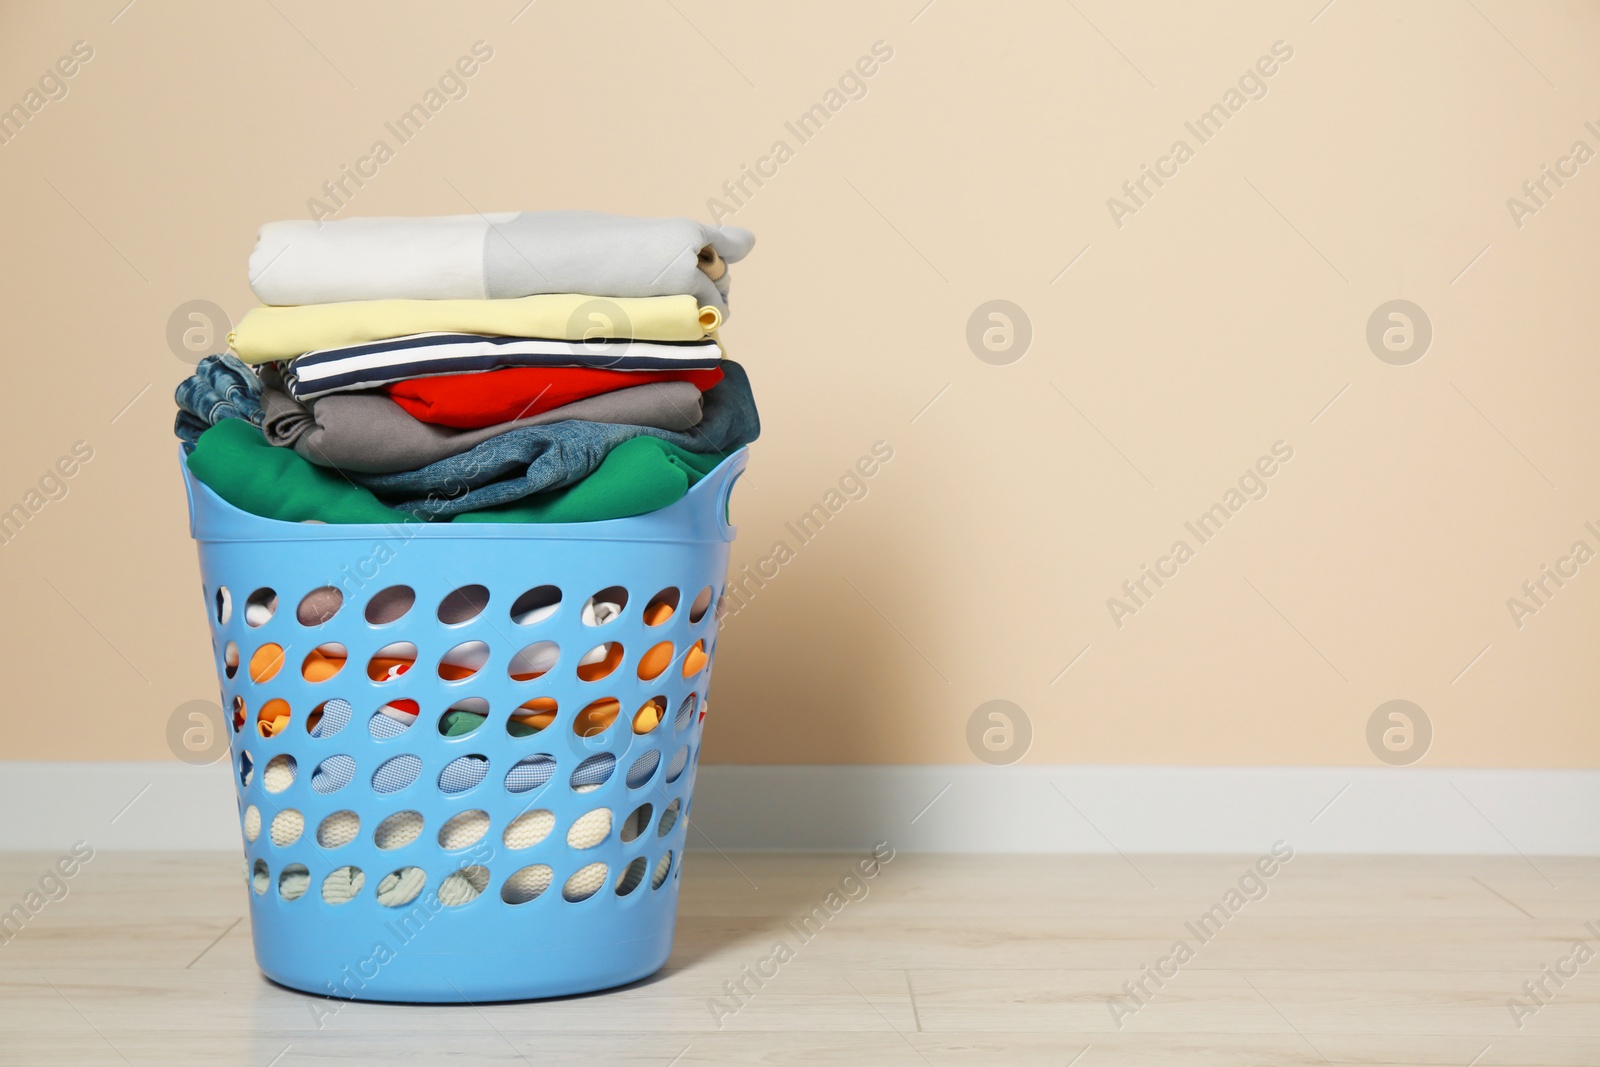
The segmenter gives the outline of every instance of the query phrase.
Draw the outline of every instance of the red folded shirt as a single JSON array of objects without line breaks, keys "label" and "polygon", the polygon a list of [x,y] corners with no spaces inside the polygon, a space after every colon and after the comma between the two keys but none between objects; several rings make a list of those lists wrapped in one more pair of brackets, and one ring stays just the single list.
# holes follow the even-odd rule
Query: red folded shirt
[{"label": "red folded shirt", "polygon": [[721,369],[666,371],[626,371],[573,367],[557,368],[519,368],[410,379],[385,386],[393,401],[422,422],[462,429],[474,429],[535,415],[582,399],[625,388],[658,382],[688,381],[704,393],[724,377]]}]

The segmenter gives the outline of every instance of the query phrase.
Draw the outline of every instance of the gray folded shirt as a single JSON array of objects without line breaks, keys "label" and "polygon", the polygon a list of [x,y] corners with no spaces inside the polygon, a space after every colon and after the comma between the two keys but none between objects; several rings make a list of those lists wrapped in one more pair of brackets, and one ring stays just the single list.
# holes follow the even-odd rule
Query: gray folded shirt
[{"label": "gray folded shirt", "polygon": [[649,427],[682,432],[698,424],[702,415],[702,394],[689,382],[656,382],[608,392],[555,408],[534,416],[475,429],[463,430],[422,422],[381,392],[333,394],[304,404],[287,395],[275,367],[262,368],[263,435],[272,446],[291,447],[304,458],[318,465],[365,473],[409,472],[467,451],[488,440],[512,430],[572,420]]}]

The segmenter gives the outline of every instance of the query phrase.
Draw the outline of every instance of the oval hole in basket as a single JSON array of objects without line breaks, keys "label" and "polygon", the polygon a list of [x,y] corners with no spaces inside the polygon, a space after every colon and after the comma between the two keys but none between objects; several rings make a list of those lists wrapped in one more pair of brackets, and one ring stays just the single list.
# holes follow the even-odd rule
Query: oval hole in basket
[{"label": "oval hole in basket", "polygon": [[349,784],[353,779],[356,768],[355,760],[347,754],[337,754],[324,759],[313,771],[311,785],[314,792],[325,795],[335,792]]},{"label": "oval hole in basket", "polygon": [[317,843],[321,848],[334,849],[344,846],[357,838],[360,831],[360,818],[354,811],[346,809],[332,813],[323,819],[319,825],[316,834]]},{"label": "oval hole in basket", "polygon": [[504,902],[514,905],[526,903],[533,900],[542,894],[552,882],[553,872],[550,867],[540,864],[534,864],[523,868],[510,875],[502,885],[501,897]]},{"label": "oval hole in basket", "polygon": [[367,622],[372,625],[384,625],[397,621],[407,613],[415,603],[415,592],[410,586],[398,585],[385,588],[377,593],[368,601],[364,613]]},{"label": "oval hole in basket", "polygon": [[666,837],[676,825],[681,807],[681,798],[674,798],[662,812],[657,829],[657,837]]},{"label": "oval hole in basket", "polygon": [[592,791],[608,781],[615,768],[616,757],[611,753],[600,753],[584,759],[573,772],[570,778],[570,785],[573,790],[580,793]]},{"label": "oval hole in basket", "polygon": [[294,901],[303,896],[310,883],[309,869],[303,864],[295,863],[287,866],[281,871],[278,880],[279,895],[286,901]]},{"label": "oval hole in basket", "polygon": [[417,657],[417,646],[410,642],[394,642],[380,648],[369,661],[367,668],[368,677],[373,681],[382,682],[398,677],[413,668]]},{"label": "oval hole in basket", "polygon": [[523,850],[543,842],[554,828],[555,820],[553,813],[544,809],[538,809],[520,814],[508,824],[502,835],[502,839],[507,848],[514,850]]},{"label": "oval hole in basket", "polygon": [[412,810],[393,813],[381,821],[374,830],[373,839],[375,846],[381,850],[391,850],[405,847],[418,839],[424,827],[424,819],[420,812]]},{"label": "oval hole in basket", "polygon": [[452,796],[466,792],[480,784],[486,778],[489,768],[489,759],[481,754],[470,754],[455,758],[440,772],[438,787],[441,793]]},{"label": "oval hole in basket", "polygon": [[525,702],[509,715],[506,725],[507,732],[510,736],[518,738],[532,736],[549,727],[554,720],[558,710],[557,700],[550,697],[536,697]]},{"label": "oval hole in basket", "polygon": [[334,698],[317,705],[307,718],[306,727],[309,734],[317,738],[328,738],[337,734],[347,726],[353,716],[353,709],[347,700],[340,698]]},{"label": "oval hole in basket", "polygon": [[641,706],[633,718],[632,727],[634,733],[640,735],[647,734],[659,726],[664,717],[668,701],[664,695],[658,695],[652,697]]},{"label": "oval hole in basket", "polygon": [[648,866],[645,857],[640,856],[633,859],[626,867],[622,876],[618,879],[615,890],[617,896],[626,896],[630,894],[643,882]]},{"label": "oval hole in basket", "polygon": [[587,864],[571,875],[563,887],[562,895],[566,901],[575,903],[590,899],[603,887],[608,873],[608,866],[602,862]]},{"label": "oval hole in basket", "polygon": [[620,701],[615,698],[607,697],[592,702],[579,712],[573,719],[573,732],[580,737],[591,737],[598,736],[615,723],[620,713]]},{"label": "oval hole in basket", "polygon": [[647,626],[658,626],[667,622],[675,612],[680,602],[680,593],[677,587],[668,587],[657,593],[647,604],[642,614],[643,620]]},{"label": "oval hole in basket", "polygon": [[406,754],[393,757],[382,764],[374,771],[371,781],[373,791],[380,794],[386,794],[396,792],[412,784],[420,774],[421,761],[416,755]]},{"label": "oval hole in basket", "polygon": [[578,850],[584,850],[596,847],[604,842],[609,835],[612,827],[613,813],[610,808],[598,808],[585,813],[576,820],[568,831],[566,840],[569,847]]},{"label": "oval hole in basket", "polygon": [[458,813],[449,819],[441,828],[438,835],[439,847],[447,851],[454,851],[470,847],[483,838],[490,825],[490,817],[486,811],[478,809]]},{"label": "oval hole in basket", "polygon": [[541,753],[519,760],[507,773],[505,780],[505,787],[509,792],[518,794],[527,792],[543,787],[553,778],[556,767],[555,759],[548,754]]},{"label": "oval hole in basket", "polygon": [[583,609],[582,620],[585,626],[603,626],[619,618],[625,609],[628,601],[628,594],[626,588],[619,586],[612,586],[601,590],[589,598]]},{"label": "oval hole in basket", "polygon": [[689,749],[686,745],[679,748],[668,765],[665,778],[666,783],[670,784],[674,782],[680,777],[687,765]]},{"label": "oval hole in basket", "polygon": [[296,619],[302,626],[313,627],[322,625],[334,618],[343,605],[343,594],[337,587],[326,585],[312,590],[303,597],[296,609]]},{"label": "oval hole in basket", "polygon": [[651,681],[661,676],[671,664],[674,653],[674,645],[668,641],[663,641],[649,648],[640,659],[637,669],[637,677],[644,681]]},{"label": "oval hole in basket", "polygon": [[659,750],[650,750],[640,755],[634,762],[627,773],[626,782],[629,789],[640,789],[650,781],[660,763],[661,754]]},{"label": "oval hole in basket", "polygon": [[508,674],[514,681],[532,681],[542,676],[554,667],[559,657],[559,646],[553,641],[541,641],[527,646],[516,653],[512,658],[508,666]]},{"label": "oval hole in basket", "polygon": [[652,822],[653,808],[651,803],[647,802],[638,806],[624,821],[620,829],[620,838],[623,843],[630,843],[650,828]]},{"label": "oval hole in basket", "polygon": [[324,902],[333,905],[346,903],[355,898],[362,890],[365,879],[364,872],[359,868],[352,866],[345,866],[333,870],[323,881],[321,893]]},{"label": "oval hole in basket", "polygon": [[624,648],[620,642],[606,642],[591,649],[581,657],[576,668],[576,673],[580,680],[589,682],[601,680],[613,673],[620,664],[624,654]]},{"label": "oval hole in basket", "polygon": [[460,681],[471,677],[479,671],[488,661],[490,650],[486,642],[479,640],[462,643],[450,649],[442,656],[437,669],[440,677],[448,681]]},{"label": "oval hole in basket", "polygon": [[714,593],[713,588],[708,585],[699,592],[690,607],[689,620],[691,624],[699,623],[705,616],[711,606]]},{"label": "oval hole in basket", "polygon": [[440,903],[446,907],[460,907],[478,898],[488,885],[490,875],[486,867],[479,865],[471,865],[455,871],[445,877],[438,887],[437,894]]},{"label": "oval hole in basket", "polygon": [[303,815],[299,810],[291,808],[282,810],[275,815],[270,826],[269,835],[274,846],[287,847],[295,843],[303,833],[305,820]]},{"label": "oval hole in basket", "polygon": [[552,617],[558,609],[562,599],[561,591],[554,585],[543,585],[528,590],[517,597],[510,609],[510,615],[512,622],[518,625],[533,625]]},{"label": "oval hole in basket", "polygon": [[346,646],[338,642],[324,642],[308,652],[302,663],[302,676],[306,681],[314,683],[325,681],[335,676],[347,664],[348,654]]},{"label": "oval hole in basket", "polygon": [[454,702],[441,716],[438,723],[438,732],[444,737],[463,737],[474,733],[486,721],[489,710],[488,700],[481,697],[467,697]]},{"label": "oval hole in basket", "polygon": [[399,736],[411,728],[418,718],[420,707],[416,701],[408,699],[394,699],[385,703],[372,714],[368,721],[369,735],[378,740],[388,740]]},{"label": "oval hole in basket", "polygon": [[259,735],[265,738],[272,737],[282,733],[288,727],[291,717],[291,711],[288,702],[281,698],[273,698],[263,703],[256,715],[256,725]]},{"label": "oval hole in basket", "polygon": [[652,875],[651,885],[653,890],[658,890],[666,880],[672,865],[674,856],[673,852],[669,850],[659,860]]},{"label": "oval hole in basket", "polygon": [[261,587],[252,592],[246,602],[244,617],[247,626],[259,627],[270,621],[277,609],[277,593],[269,587]]},{"label": "oval hole in basket", "polygon": [[409,866],[394,870],[379,881],[376,891],[378,904],[388,907],[401,907],[411,903],[420,895],[426,883],[426,874],[420,867]]},{"label": "oval hole in basket", "polygon": [[279,754],[271,759],[263,770],[262,777],[262,785],[265,791],[271,794],[284,792],[294,782],[297,772],[297,764],[295,758],[286,754]]},{"label": "oval hole in basket", "polygon": [[692,724],[698,700],[697,694],[691,692],[682,701],[675,715],[673,727],[674,731],[682,731]]},{"label": "oval hole in basket", "polygon": [[252,682],[265,683],[277,675],[283,666],[285,654],[282,646],[275,643],[265,643],[252,654],[249,665],[249,675]]},{"label": "oval hole in basket", "polygon": [[477,617],[487,607],[490,597],[488,588],[480,584],[460,586],[447,594],[440,603],[436,612],[438,620],[445,625],[461,625]]}]

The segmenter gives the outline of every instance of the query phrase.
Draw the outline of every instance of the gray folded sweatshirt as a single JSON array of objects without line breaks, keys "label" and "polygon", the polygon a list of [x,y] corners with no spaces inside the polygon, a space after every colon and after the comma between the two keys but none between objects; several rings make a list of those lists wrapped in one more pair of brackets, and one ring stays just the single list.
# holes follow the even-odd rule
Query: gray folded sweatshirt
[{"label": "gray folded sweatshirt", "polygon": [[683,432],[699,423],[702,415],[702,393],[689,382],[658,382],[621,389],[580,400],[529,417],[466,431],[420,421],[382,392],[341,393],[302,403],[287,395],[275,366],[262,369],[262,433],[271,445],[293,448],[303,458],[323,466],[364,473],[390,473],[412,471],[462,453],[511,430],[571,420],[643,426]]}]

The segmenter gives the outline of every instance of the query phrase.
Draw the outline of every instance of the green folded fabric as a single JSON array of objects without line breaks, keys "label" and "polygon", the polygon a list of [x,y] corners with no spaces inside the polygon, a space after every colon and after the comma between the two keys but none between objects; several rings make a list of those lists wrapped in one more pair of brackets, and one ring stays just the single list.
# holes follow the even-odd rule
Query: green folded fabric
[{"label": "green folded fabric", "polygon": [[475,732],[486,720],[486,715],[463,710],[447,711],[440,723],[440,733],[447,737],[461,736]]},{"label": "green folded fabric", "polygon": [[453,522],[522,522],[545,523],[587,522],[645,514],[666,507],[684,496],[689,488],[714,469],[726,455],[693,453],[657,438],[642,435],[615,446],[591,475],[570,486],[537,494],[511,503],[455,516]]},{"label": "green folded fabric", "polygon": [[288,449],[268,445],[259,429],[245,420],[230,418],[221,420],[201,434],[186,462],[194,476],[233,506],[258,516],[292,522],[357,523],[393,524],[418,522],[413,515],[383,506],[370,491],[350,483],[336,471],[314,465]]},{"label": "green folded fabric", "polygon": [[[395,524],[417,522],[413,515],[383,505],[373,493],[344,479],[337,471],[310,463],[292,450],[269,445],[258,428],[241,419],[224,419],[201,434],[186,462],[195,477],[234,507],[263,517],[294,522]],[[651,436],[640,436],[614,447],[594,472],[580,482],[500,506],[455,516],[455,522],[505,522],[556,523],[600,521],[649,513],[674,503],[726,457],[720,454],[697,454]]]}]

